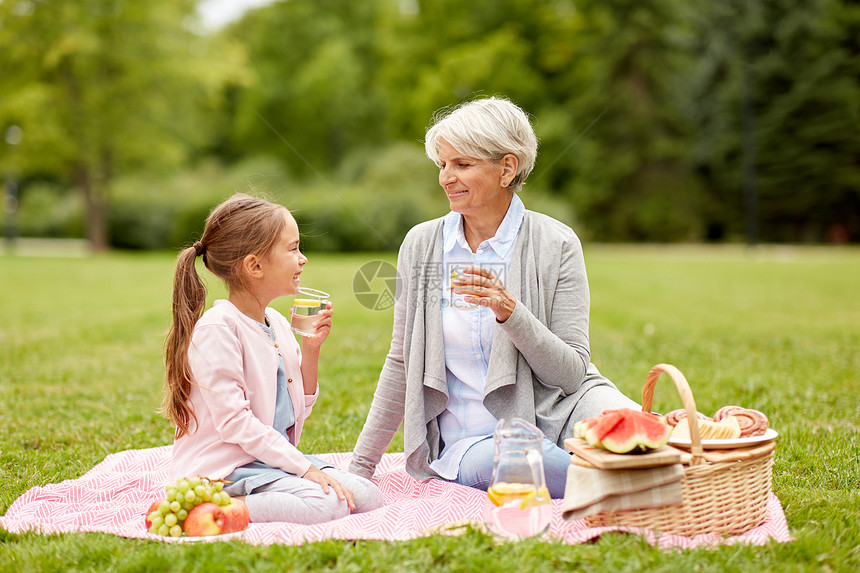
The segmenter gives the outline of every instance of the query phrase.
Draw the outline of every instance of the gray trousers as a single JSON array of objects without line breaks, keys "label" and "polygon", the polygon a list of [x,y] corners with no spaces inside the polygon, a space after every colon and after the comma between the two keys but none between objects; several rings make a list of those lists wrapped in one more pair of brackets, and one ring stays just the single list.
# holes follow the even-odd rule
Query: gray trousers
[{"label": "gray trousers", "polygon": [[[251,522],[267,522],[282,521],[308,525],[326,522],[348,516],[350,511],[346,501],[340,500],[333,488],[329,487],[329,494],[324,494],[321,484],[296,476],[286,476],[268,484],[258,487],[244,498],[249,511]],[[366,479],[333,467],[327,467],[320,470],[334,478],[353,493],[357,513],[369,511],[382,507],[382,495],[376,486]]]}]

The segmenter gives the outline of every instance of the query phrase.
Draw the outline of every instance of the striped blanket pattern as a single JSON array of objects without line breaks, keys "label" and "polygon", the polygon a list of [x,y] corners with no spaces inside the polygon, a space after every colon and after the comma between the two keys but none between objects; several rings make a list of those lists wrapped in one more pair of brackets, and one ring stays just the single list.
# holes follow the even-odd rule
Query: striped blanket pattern
[{"label": "striped blanket pattern", "polygon": [[[0,518],[0,526],[10,532],[38,531],[45,533],[100,532],[130,538],[147,538],[164,542],[189,542],[188,538],[172,539],[149,534],[144,528],[144,515],[152,502],[163,496],[172,445],[155,448],[123,451],[111,454],[82,477],[31,489],[16,500]],[[330,539],[403,541],[432,533],[447,532],[450,524],[481,521],[486,494],[478,490],[439,480],[417,481],[405,472],[403,454],[393,453],[384,455],[373,479],[383,493],[385,507],[371,512],[353,515],[331,522],[309,526],[286,523],[254,523],[242,532],[202,540],[239,539],[251,544],[301,544]],[[653,531],[620,527],[587,527],[583,520],[564,520],[561,515],[561,500],[553,500],[553,517],[548,539],[574,544],[592,540],[609,531],[626,531],[641,535],[651,544],[664,549],[678,549],[736,543],[762,545],[772,541],[786,542],[792,539],[778,498],[771,492],[765,523],[739,536],[700,535],[695,537],[659,534]],[[351,453],[335,453],[320,455],[342,468],[348,464]]]}]

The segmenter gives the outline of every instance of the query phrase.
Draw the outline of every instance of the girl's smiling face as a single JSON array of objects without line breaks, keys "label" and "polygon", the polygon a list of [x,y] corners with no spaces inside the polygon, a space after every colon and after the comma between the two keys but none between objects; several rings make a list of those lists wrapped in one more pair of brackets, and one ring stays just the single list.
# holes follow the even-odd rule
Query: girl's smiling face
[{"label": "girl's smiling face", "polygon": [[507,208],[512,194],[502,186],[504,171],[502,163],[469,157],[457,151],[446,140],[441,140],[439,147],[439,182],[445,191],[449,201],[451,210],[464,215],[479,216],[483,213],[498,212],[500,208],[503,214]]},{"label": "girl's smiling face", "polygon": [[264,287],[270,294],[272,299],[282,296],[297,294],[300,283],[300,276],[303,267],[307,262],[307,258],[300,252],[299,243],[300,238],[297,223],[290,213],[284,208],[285,224],[278,239],[264,258],[265,266]]}]

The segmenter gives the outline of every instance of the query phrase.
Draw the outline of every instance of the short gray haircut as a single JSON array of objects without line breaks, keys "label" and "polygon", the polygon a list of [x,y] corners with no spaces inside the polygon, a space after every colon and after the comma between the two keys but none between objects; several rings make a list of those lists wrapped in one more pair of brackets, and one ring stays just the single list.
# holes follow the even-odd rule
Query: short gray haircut
[{"label": "short gray haircut", "polygon": [[518,106],[504,98],[491,97],[467,102],[454,107],[442,109],[434,115],[433,125],[428,129],[425,139],[425,150],[428,157],[439,167],[439,146],[442,139],[459,152],[476,159],[498,161],[510,152],[518,158],[518,171],[508,187],[515,191],[520,190],[526,178],[533,169],[537,153],[538,142],[527,114]]}]

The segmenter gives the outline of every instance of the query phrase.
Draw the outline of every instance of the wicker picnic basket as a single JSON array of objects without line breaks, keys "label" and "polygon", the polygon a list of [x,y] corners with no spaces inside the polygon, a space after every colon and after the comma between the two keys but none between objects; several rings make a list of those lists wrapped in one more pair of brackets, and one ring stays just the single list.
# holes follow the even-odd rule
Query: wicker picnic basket
[{"label": "wicker picnic basket", "polygon": [[[691,442],[690,453],[683,456],[684,474],[682,481],[682,504],[678,505],[597,513],[586,517],[587,526],[620,525],[652,529],[660,532],[690,536],[705,533],[735,535],[743,533],[764,522],[772,480],[772,471],[775,442],[771,441],[747,448],[705,451],[702,446],[697,425],[691,424]],[[690,420],[696,419],[697,410],[691,389],[685,377],[676,367],[666,364],[658,364],[652,368],[645,382],[642,404],[643,411],[650,412],[656,382],[662,373],[668,374],[674,382]]]}]

